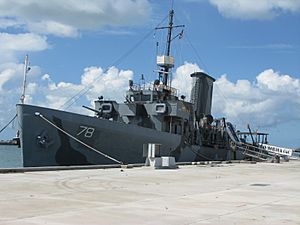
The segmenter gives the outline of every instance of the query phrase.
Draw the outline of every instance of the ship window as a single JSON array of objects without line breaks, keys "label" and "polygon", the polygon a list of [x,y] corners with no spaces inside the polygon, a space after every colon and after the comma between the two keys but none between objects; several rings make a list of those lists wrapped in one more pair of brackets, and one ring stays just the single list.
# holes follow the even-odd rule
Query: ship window
[{"label": "ship window", "polygon": [[112,104],[110,103],[103,103],[101,106],[103,114],[104,113],[111,113],[112,111]]},{"label": "ship window", "polygon": [[156,105],[155,109],[157,113],[165,113],[166,111],[166,104],[162,103],[160,104],[156,104]]}]

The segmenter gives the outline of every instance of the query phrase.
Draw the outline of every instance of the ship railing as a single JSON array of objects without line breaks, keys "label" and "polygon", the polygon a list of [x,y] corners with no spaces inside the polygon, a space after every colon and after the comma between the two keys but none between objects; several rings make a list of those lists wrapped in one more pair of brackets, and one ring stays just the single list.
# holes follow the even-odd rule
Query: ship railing
[{"label": "ship railing", "polygon": [[231,123],[226,123],[226,130],[228,134],[231,141],[231,147],[236,149],[240,151],[245,155],[253,158],[254,159],[261,161],[266,161],[273,157],[273,156],[269,154],[269,152],[265,150],[265,149],[258,145],[254,145],[243,142],[241,142],[236,133]]},{"label": "ship railing", "polygon": [[130,90],[137,91],[144,90],[145,89],[143,85],[137,84],[133,84],[130,88],[132,89]]},{"label": "ship railing", "polygon": [[158,85],[156,86],[156,90],[161,91],[165,90],[168,91],[173,95],[177,95],[178,91],[177,89],[163,84]]},{"label": "ship railing", "polygon": [[237,146],[237,150],[242,151],[244,155],[248,156],[261,161],[266,161],[272,158],[272,156],[265,151],[265,150],[257,146],[251,145],[252,144],[242,143],[240,142]]},{"label": "ship railing", "polygon": [[152,91],[158,91],[160,92],[167,91],[171,93],[171,95],[176,96],[178,96],[178,89],[163,84],[155,85],[152,83],[146,83],[144,84],[132,84],[130,87],[131,90],[134,91],[141,91],[145,90]]}]

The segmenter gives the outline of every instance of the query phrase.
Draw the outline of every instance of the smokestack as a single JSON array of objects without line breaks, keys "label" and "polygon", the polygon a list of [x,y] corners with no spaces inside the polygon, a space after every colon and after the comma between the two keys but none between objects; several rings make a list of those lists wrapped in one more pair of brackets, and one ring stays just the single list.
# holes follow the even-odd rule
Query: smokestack
[{"label": "smokestack", "polygon": [[206,115],[211,115],[212,98],[213,84],[215,80],[214,78],[202,72],[196,72],[190,75],[193,79],[193,86],[191,92],[191,101],[194,105],[194,111],[196,116],[196,120],[198,121]]}]

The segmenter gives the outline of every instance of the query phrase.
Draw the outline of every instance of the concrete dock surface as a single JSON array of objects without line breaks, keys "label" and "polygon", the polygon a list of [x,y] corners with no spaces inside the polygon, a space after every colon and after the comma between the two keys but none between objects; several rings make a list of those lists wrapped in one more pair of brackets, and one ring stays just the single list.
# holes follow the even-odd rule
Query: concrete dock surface
[{"label": "concrete dock surface", "polygon": [[179,166],[179,169],[171,170],[166,169],[156,170],[152,168],[141,167],[129,169],[122,168],[55,171],[45,171],[18,173],[8,173],[0,174],[0,225],[23,224],[81,224],[149,224],[153,225],[166,224],[186,225],[197,224],[268,224],[272,225],[281,224],[300,224],[300,161],[291,161],[278,164],[274,163],[259,163],[255,164],[245,163]]}]

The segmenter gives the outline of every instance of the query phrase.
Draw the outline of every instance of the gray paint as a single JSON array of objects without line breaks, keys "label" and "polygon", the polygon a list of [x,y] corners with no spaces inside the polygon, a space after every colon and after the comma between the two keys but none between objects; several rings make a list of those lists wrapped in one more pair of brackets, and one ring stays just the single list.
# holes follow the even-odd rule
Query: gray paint
[{"label": "gray paint", "polygon": [[203,116],[212,114],[211,113],[212,97],[213,85],[213,81],[214,83],[215,79],[208,75],[202,72],[196,72],[190,75],[193,77],[194,84],[192,89],[191,92],[191,101],[194,106],[194,109],[196,116],[198,122]]}]

